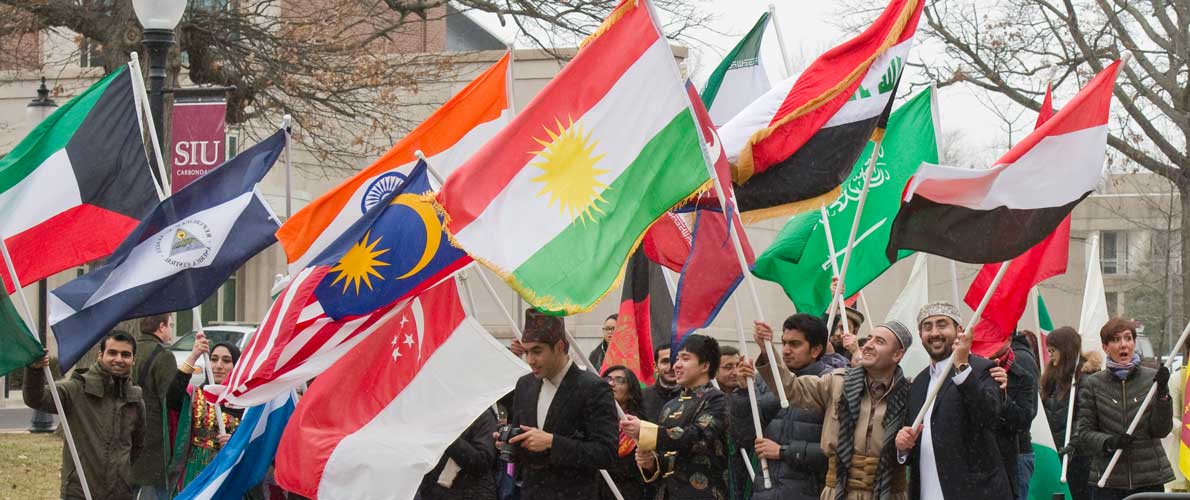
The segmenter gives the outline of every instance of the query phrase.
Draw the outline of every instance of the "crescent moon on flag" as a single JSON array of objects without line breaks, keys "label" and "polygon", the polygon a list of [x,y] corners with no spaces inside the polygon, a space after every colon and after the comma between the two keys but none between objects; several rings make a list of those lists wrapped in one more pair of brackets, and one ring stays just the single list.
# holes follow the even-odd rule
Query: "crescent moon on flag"
[{"label": "crescent moon on flag", "polygon": [[407,278],[416,274],[426,267],[437,252],[440,245],[442,226],[433,207],[427,202],[422,200],[418,194],[406,193],[397,196],[390,204],[395,205],[403,205],[414,211],[423,221],[426,232],[426,242],[423,253],[418,262],[405,274],[397,278],[398,280]]}]

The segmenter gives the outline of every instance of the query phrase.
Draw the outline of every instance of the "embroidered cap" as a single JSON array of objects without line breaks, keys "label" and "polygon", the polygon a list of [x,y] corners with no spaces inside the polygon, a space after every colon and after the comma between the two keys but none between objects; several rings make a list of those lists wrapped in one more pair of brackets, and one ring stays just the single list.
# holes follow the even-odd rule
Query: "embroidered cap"
[{"label": "embroidered cap", "polygon": [[912,339],[913,337],[909,329],[901,322],[895,320],[891,320],[883,324],[876,326],[885,328],[893,332],[900,343],[903,349],[907,350],[908,348],[912,346]]},{"label": "embroidered cap", "polygon": [[556,316],[551,316],[541,312],[534,308],[530,308],[525,311],[525,319],[522,337],[522,343],[538,342],[552,345],[565,338],[565,329],[562,317]]},{"label": "embroidered cap", "polygon": [[917,317],[918,328],[926,318],[933,316],[945,316],[950,318],[957,324],[961,324],[962,321],[959,310],[955,305],[945,301],[937,301],[925,305],[921,308]]}]

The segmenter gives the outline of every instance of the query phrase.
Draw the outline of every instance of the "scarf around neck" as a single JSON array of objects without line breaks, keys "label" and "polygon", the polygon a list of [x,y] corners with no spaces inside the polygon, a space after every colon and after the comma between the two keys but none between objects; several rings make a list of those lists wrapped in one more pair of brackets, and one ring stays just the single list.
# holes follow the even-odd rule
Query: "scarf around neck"
[{"label": "scarf around neck", "polygon": [[[867,392],[866,371],[860,366],[849,368],[844,377],[843,393],[835,410],[840,423],[836,452],[839,462],[837,476],[835,500],[842,500],[846,497],[848,477],[854,453],[854,436],[863,396]],[[889,390],[886,396],[886,408],[882,425],[885,432],[876,473],[876,479],[874,491],[876,500],[887,498],[890,492],[892,473],[891,469],[895,459],[895,441],[896,431],[903,427],[907,416],[907,403],[909,392],[909,385],[903,375],[902,369],[898,366],[893,376]]]},{"label": "scarf around neck", "polygon": [[1107,368],[1120,380],[1124,380],[1139,363],[1140,361],[1140,357],[1138,352],[1134,352],[1132,359],[1126,363],[1117,363],[1109,356],[1107,357],[1106,364]]}]

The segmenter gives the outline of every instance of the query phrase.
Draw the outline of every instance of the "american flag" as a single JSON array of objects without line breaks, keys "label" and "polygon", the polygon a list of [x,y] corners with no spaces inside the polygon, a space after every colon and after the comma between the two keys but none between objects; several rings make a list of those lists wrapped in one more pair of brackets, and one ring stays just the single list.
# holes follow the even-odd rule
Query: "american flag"
[{"label": "american flag", "polygon": [[320,374],[357,344],[398,316],[410,299],[403,299],[364,315],[334,319],[325,312],[314,292],[329,270],[329,266],[314,266],[302,270],[274,301],[263,323],[259,326],[227,379],[221,399],[236,405],[247,407],[262,404]]}]

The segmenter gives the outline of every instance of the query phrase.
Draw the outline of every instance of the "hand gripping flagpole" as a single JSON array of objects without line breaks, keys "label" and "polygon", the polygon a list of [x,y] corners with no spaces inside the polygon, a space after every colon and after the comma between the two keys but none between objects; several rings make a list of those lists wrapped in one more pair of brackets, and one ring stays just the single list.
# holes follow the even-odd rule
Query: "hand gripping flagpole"
[{"label": "hand gripping flagpole", "polygon": [[[921,408],[917,414],[911,427],[915,429],[923,423],[926,413],[933,404],[942,385],[946,380],[953,365],[953,356],[947,358],[941,367],[940,373],[944,374],[931,382],[927,396]],[[973,335],[973,327],[977,324],[994,293],[1006,272],[1012,260],[1002,262],[989,287],[961,335]]]},{"label": "hand gripping flagpole", "polygon": [[[1126,434],[1131,435],[1135,432],[1147,409],[1154,399],[1158,389],[1157,385],[1155,382],[1148,392],[1127,429]],[[1170,352],[1164,365],[1167,370],[1172,370],[1175,355],[1179,352],[1190,334],[1190,324],[1189,322],[1182,332],[1181,335]],[[1122,454],[1123,449],[1116,449],[1097,484],[1100,488],[1104,488],[1106,483]]]},{"label": "hand gripping flagpole", "polygon": [[[48,363],[43,367],[43,373],[50,386],[50,390],[73,462],[81,484],[86,500],[92,500],[92,496],[86,479],[84,470],[68,420],[67,415],[58,392],[58,388],[51,369]],[[34,316],[27,300],[5,241],[2,235],[0,235],[0,249],[12,283],[17,296],[25,312],[24,321],[31,330],[34,324],[32,320]],[[0,281],[0,286],[4,285]]]},{"label": "hand gripping flagpole", "polygon": [[[210,348],[207,353],[203,353],[204,373],[208,385],[215,384],[210,356]],[[220,406],[217,402],[214,406],[215,417],[219,434],[227,434],[222,411]],[[201,304],[193,308],[192,314],[196,331],[201,332],[203,329],[201,315]],[[198,396],[204,397],[200,389]]]},{"label": "hand gripping flagpole", "polygon": [[[829,317],[833,320],[836,310],[845,310],[845,303],[843,297],[843,292],[845,285],[841,276],[839,267],[835,258],[836,254],[828,213],[825,206],[820,206],[819,208],[824,227],[827,244],[830,257],[829,259],[836,282],[836,286],[832,287],[832,300],[829,308],[830,310]],[[851,335],[849,322],[845,316],[841,322],[843,329],[845,335]],[[831,328],[831,324],[828,320],[827,329]],[[848,360],[851,360],[851,353],[848,353]],[[855,233],[853,229],[852,237]],[[828,334],[833,333],[831,330]]]}]

